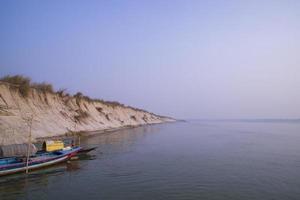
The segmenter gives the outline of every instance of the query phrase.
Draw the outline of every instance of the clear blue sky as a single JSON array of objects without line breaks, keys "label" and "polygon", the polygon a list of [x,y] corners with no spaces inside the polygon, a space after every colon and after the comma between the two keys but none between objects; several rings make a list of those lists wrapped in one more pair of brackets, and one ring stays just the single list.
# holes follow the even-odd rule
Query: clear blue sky
[{"label": "clear blue sky", "polygon": [[0,5],[0,75],[12,74],[22,74],[30,77],[35,81],[46,81],[52,83],[56,89],[67,88],[72,93],[80,91],[87,95],[108,100],[116,100],[126,104],[146,109],[154,112],[179,118],[296,118],[300,116],[300,1],[277,0],[265,1],[234,1],[228,0],[220,1],[202,0],[188,1],[183,0],[115,1],[29,1],[1,0]]}]

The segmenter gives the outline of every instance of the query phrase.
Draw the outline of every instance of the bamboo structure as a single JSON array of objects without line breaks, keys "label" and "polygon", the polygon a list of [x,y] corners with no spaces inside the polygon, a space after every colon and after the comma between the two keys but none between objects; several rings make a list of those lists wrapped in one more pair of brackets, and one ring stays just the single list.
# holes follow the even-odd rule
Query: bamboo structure
[{"label": "bamboo structure", "polygon": [[29,127],[29,131],[28,146],[27,150],[26,165],[26,174],[28,173],[28,169],[29,161],[30,154],[31,140],[31,134],[32,126],[33,116],[32,114],[31,118],[30,118],[28,123]]}]

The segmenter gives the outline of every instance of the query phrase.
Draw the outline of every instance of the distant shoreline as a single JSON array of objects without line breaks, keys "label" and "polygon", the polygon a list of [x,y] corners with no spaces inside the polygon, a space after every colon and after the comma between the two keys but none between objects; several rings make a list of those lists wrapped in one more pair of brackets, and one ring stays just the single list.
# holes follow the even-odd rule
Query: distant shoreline
[{"label": "distant shoreline", "polygon": [[300,123],[300,119],[275,119],[268,118],[264,119],[192,119],[187,121],[195,121],[212,122],[236,122],[253,123]]}]

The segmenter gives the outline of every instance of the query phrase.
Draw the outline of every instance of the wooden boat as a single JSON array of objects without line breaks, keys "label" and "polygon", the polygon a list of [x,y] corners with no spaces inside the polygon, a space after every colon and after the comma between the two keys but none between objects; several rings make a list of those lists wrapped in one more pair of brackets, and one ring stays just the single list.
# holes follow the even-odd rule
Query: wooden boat
[{"label": "wooden boat", "polygon": [[0,161],[0,176],[22,172],[25,172],[27,169],[30,170],[36,169],[56,164],[65,161],[71,157],[75,155],[80,151],[81,147],[70,147],[64,149],[52,152],[44,152],[35,154],[35,155],[30,157],[28,163],[28,168],[27,166],[27,162],[26,158],[22,157],[15,157],[1,158]]},{"label": "wooden boat", "polygon": [[90,148],[82,148],[81,151],[80,149],[76,155],[71,157],[70,160],[85,159],[88,157],[92,157],[88,155],[88,153],[96,149],[98,147],[92,147]]},{"label": "wooden boat", "polygon": [[96,149],[98,147],[94,147],[90,148],[83,148],[80,150],[79,150],[78,154],[87,153]]}]

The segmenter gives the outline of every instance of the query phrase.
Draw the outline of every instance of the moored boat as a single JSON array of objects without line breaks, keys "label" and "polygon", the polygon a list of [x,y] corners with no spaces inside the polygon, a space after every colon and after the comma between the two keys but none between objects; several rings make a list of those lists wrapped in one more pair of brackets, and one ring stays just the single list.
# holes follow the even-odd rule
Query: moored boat
[{"label": "moored boat", "polygon": [[[55,151],[66,148],[74,147],[75,145],[73,139],[71,145],[72,146],[64,147],[64,142],[60,140],[46,140],[48,141],[44,141],[42,145],[42,149],[36,152],[39,153],[44,153],[48,152]],[[78,152],[78,154],[85,154],[95,150],[98,147],[82,147]]]},{"label": "moored boat", "polygon": [[71,157],[77,154],[81,149],[81,147],[71,147],[67,148],[63,148],[65,149],[49,152],[38,153],[34,155],[29,157],[28,164],[27,166],[27,159],[24,157],[15,157],[1,158],[0,161],[0,176],[24,172],[27,170],[31,170],[40,168],[56,164],[67,160]]}]

